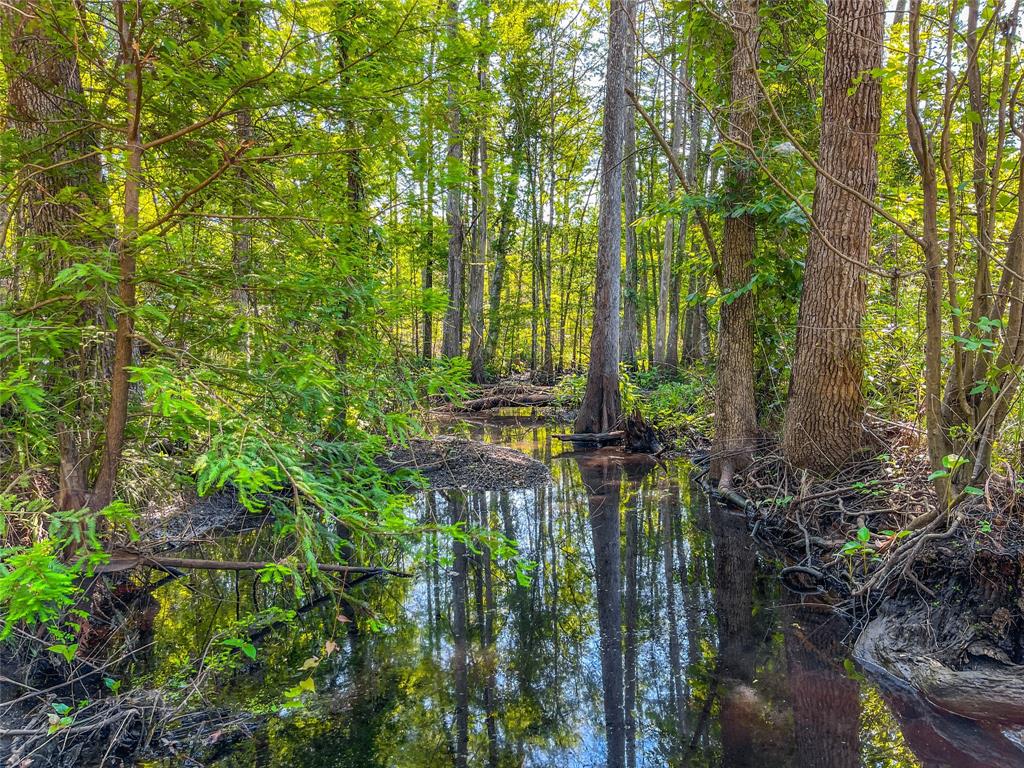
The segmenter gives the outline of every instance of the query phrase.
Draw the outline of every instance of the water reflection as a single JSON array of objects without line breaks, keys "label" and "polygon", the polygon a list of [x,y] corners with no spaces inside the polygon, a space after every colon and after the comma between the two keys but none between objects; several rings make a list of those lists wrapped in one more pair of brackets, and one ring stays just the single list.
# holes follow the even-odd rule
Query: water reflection
[{"label": "water reflection", "polygon": [[[291,629],[268,634],[260,644],[256,674],[243,671],[212,695],[215,703],[241,707],[270,716],[261,736],[232,748],[214,764],[222,766],[468,766],[588,766],[801,766],[919,766],[884,701],[893,701],[846,668],[843,624],[826,611],[781,594],[772,570],[751,546],[744,520],[712,505],[681,463],[666,465],[607,452],[573,455],[552,441],[545,426],[508,417],[502,423],[465,426],[474,437],[512,445],[550,463],[554,481],[541,488],[505,492],[425,494],[417,511],[425,520],[488,525],[519,541],[524,554],[538,564],[532,582],[520,583],[511,567],[493,564],[487,552],[432,535],[416,553],[417,579],[364,584],[347,614],[322,605],[307,611]],[[285,586],[253,583],[251,575],[208,574],[207,579],[161,587],[153,673],[157,680],[201,651],[217,621],[289,597]],[[279,714],[282,691],[310,673],[300,667],[332,637],[343,647],[313,670],[318,694],[305,710]],[[221,557],[255,545],[249,539],[219,543]]]}]

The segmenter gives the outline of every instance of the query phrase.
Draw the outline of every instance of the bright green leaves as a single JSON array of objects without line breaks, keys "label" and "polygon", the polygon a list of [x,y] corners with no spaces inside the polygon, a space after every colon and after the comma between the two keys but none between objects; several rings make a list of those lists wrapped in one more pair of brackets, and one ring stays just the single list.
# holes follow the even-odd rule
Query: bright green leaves
[{"label": "bright green leaves", "polygon": [[[76,582],[79,570],[72,566],[65,565],[57,555],[53,540],[44,539],[28,547],[15,550],[0,551],[4,558],[0,562],[0,613],[3,617],[0,632],[0,640],[8,637],[17,623],[24,622],[30,625],[43,624],[53,626],[63,610],[71,605],[77,589]],[[68,645],[57,651],[67,658]],[[76,649],[71,649],[69,654],[72,659]]]},{"label": "bright green leaves", "polygon": [[43,406],[44,390],[30,376],[28,369],[22,364],[0,382],[0,406],[13,397],[27,413],[33,413],[42,410]]},{"label": "bright green leaves", "polygon": [[960,467],[969,464],[971,460],[966,457],[956,454],[948,454],[942,458],[942,464],[944,469],[934,471],[927,477],[930,481],[949,476]]},{"label": "bright green leaves", "polygon": [[256,647],[249,641],[245,639],[232,637],[224,639],[220,641],[221,645],[230,648],[236,649],[251,660],[255,660],[257,655]]}]

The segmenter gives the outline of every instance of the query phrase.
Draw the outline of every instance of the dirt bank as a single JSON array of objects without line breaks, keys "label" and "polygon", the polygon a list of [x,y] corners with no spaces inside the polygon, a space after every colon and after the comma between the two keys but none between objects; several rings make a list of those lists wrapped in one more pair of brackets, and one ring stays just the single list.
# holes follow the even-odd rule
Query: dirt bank
[{"label": "dirt bank", "polygon": [[[395,447],[378,460],[380,466],[388,472],[417,471],[432,489],[503,490],[535,486],[550,481],[550,472],[544,464],[515,449],[452,436],[440,436],[432,439],[413,439],[408,445]],[[410,477],[410,488],[416,487]]]}]

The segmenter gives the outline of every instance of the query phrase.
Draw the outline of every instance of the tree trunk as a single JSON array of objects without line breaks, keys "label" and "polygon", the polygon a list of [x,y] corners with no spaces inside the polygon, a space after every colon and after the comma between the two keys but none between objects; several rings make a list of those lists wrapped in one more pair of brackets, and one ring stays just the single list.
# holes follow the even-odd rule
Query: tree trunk
[{"label": "tree trunk", "polygon": [[[110,233],[92,230],[87,223],[109,219],[107,196],[101,176],[99,156],[91,153],[99,142],[88,116],[75,50],[67,41],[76,40],[76,31],[62,28],[52,14],[41,14],[37,0],[19,0],[0,7],[4,48],[3,62],[7,86],[8,113],[7,127],[15,130],[24,147],[19,159],[26,175],[31,170],[31,183],[26,183],[17,216],[18,236],[35,237],[42,248],[38,279],[45,292],[58,272],[80,258],[76,250],[105,249]],[[54,426],[59,452],[57,507],[62,510],[79,509],[87,505],[90,459],[83,422],[87,408],[80,390],[82,375],[94,365],[98,351],[84,340],[76,349],[66,349],[52,367],[50,392],[58,417]],[[83,325],[90,323],[98,308],[83,306],[80,311]],[[42,244],[64,242],[68,247],[62,250]],[[74,194],[57,197],[66,188]]]},{"label": "tree trunk", "polygon": [[[424,156],[426,184],[426,194],[423,204],[423,245],[424,259],[421,271],[421,287],[424,295],[433,289],[434,250],[434,200],[435,184],[434,161],[434,123],[429,119],[424,127]],[[421,339],[422,345],[422,357],[428,361],[433,357],[434,349],[433,329],[434,325],[433,312],[424,308],[421,321],[422,325]],[[432,35],[428,54],[427,77],[433,79],[435,70],[435,41]]]},{"label": "tree trunk", "polygon": [[[242,317],[249,317],[255,314],[255,294],[248,288],[249,277],[253,270],[252,258],[253,230],[251,218],[253,214],[252,200],[256,189],[252,179],[245,167],[239,167],[237,171],[241,193],[233,200],[232,211],[235,217],[232,223],[232,262],[236,283],[233,295]],[[250,54],[253,7],[248,0],[238,0],[235,20],[240,38],[240,49],[247,58]],[[252,115],[250,109],[241,109],[235,119],[235,137],[240,145],[250,145],[253,141]],[[243,350],[247,364],[252,360],[251,337],[247,327],[242,339]]]},{"label": "tree trunk", "polygon": [[[622,320],[620,336],[620,354],[622,363],[629,369],[636,369],[639,341],[637,238],[635,224],[638,214],[637,195],[638,197],[636,127],[633,106],[628,106],[624,120],[624,183],[625,244],[626,248]],[[636,42],[633,24],[636,14],[636,0],[627,0],[627,11],[630,21],[625,59],[626,81],[632,89],[636,87]]]},{"label": "tree trunk", "polygon": [[[938,196],[936,168],[929,137],[924,127],[919,111],[918,75],[921,55],[919,27],[921,12],[921,0],[910,0],[907,63],[906,126],[912,150],[920,172],[923,198],[922,221],[922,237],[926,288],[925,315],[925,410],[927,441],[931,466],[936,470],[942,469],[942,460],[949,452],[947,439],[942,428],[942,259],[937,220]],[[945,504],[949,494],[948,477],[938,477],[935,482],[941,506]]]},{"label": "tree trunk", "polygon": [[625,105],[625,55],[630,26],[625,0],[611,0],[602,138],[597,271],[594,313],[586,391],[575,424],[575,433],[611,431],[619,421],[621,414],[618,367],[619,363],[619,327],[622,213],[621,207],[623,136]]},{"label": "tree trunk", "polygon": [[510,173],[502,200],[497,239],[493,249],[493,264],[490,283],[488,287],[488,321],[485,345],[485,361],[490,362],[494,357],[497,348],[500,325],[500,306],[508,253],[512,243],[517,224],[515,215],[520,175],[521,149],[517,144],[513,149]]},{"label": "tree trunk", "polygon": [[[446,357],[459,357],[462,353],[463,299],[462,293],[463,269],[462,247],[464,238],[462,212],[462,194],[461,185],[463,153],[461,126],[461,112],[455,88],[456,67],[449,61],[452,72],[449,76],[447,101],[448,119],[448,142],[447,165],[448,184],[446,208],[446,216],[449,233],[446,285],[448,306],[444,317],[441,354]],[[449,58],[457,57],[459,15],[458,0],[449,0],[447,24],[448,48]]]},{"label": "tree trunk", "polygon": [[132,350],[134,330],[136,247],[138,234],[143,150],[139,131],[141,118],[143,65],[137,40],[132,36],[141,19],[126,18],[123,0],[117,0],[114,5],[120,51],[125,67],[125,103],[128,110],[125,135],[127,163],[124,191],[122,230],[117,242],[118,272],[118,296],[121,307],[117,314],[113,365],[111,374],[110,395],[101,462],[89,503],[91,509],[98,511],[109,505],[113,499],[117,473],[122,453],[127,422],[129,393],[129,368],[132,364]]},{"label": "tree trunk", "polygon": [[864,74],[881,67],[885,9],[881,0],[832,0],[828,7],[819,165],[812,214],[816,226],[811,231],[799,312],[796,348],[783,435],[783,454],[793,466],[820,471],[841,467],[862,444],[864,401],[862,393],[863,341],[861,326],[866,306],[866,265],[870,257],[872,211],[870,205],[840,186],[840,182],[869,200],[874,196],[878,176],[876,147],[881,117],[881,85],[876,78]]},{"label": "tree trunk", "polygon": [[[755,240],[755,226],[752,214],[744,214],[725,218],[721,259],[721,291],[725,299],[721,302],[713,456],[711,475],[724,485],[730,485],[734,473],[749,465],[755,445],[757,427],[754,394],[754,365],[753,352],[754,298],[749,289],[735,296],[751,279]],[[752,140],[758,91],[756,72],[759,42],[758,0],[731,0],[731,20],[735,41],[731,89],[732,107],[730,113],[727,139],[750,147]],[[726,170],[726,187],[732,190],[746,190],[752,179],[749,161],[745,159],[729,165]]]},{"label": "tree trunk", "polygon": [[696,297],[693,302],[688,302],[684,316],[684,329],[682,347],[682,358],[684,363],[689,364],[704,360],[709,352],[709,330],[705,300],[707,287],[705,277],[692,271],[688,278],[688,293]]},{"label": "tree trunk", "polygon": [[[674,281],[674,266],[676,250],[675,232],[677,224],[675,217],[670,214],[666,216],[658,285],[659,286],[655,335],[655,364],[663,369],[667,367],[668,350],[670,342],[669,335],[670,314]],[[681,108],[682,96],[673,70],[671,81],[671,100],[669,109],[671,124],[671,148],[674,156],[678,157],[681,144],[682,130]],[[668,197],[670,201],[674,198],[676,186],[676,173],[669,173],[668,182]]]},{"label": "tree trunk", "polygon": [[[484,279],[489,247],[488,212],[490,193],[488,170],[487,125],[485,104],[483,123],[478,129],[477,144],[477,213],[473,225],[473,258],[469,272],[469,293],[468,302],[470,331],[469,352],[472,380],[479,385],[485,381],[484,310]],[[481,101],[485,99],[489,87],[487,53],[481,52],[478,58],[478,88]],[[489,12],[484,6],[480,33],[482,38],[486,38]]]}]

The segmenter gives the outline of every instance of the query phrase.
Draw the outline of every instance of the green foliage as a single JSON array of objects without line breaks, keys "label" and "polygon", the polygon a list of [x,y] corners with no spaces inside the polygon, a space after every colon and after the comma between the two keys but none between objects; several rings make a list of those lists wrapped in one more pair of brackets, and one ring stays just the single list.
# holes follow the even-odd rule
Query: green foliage
[{"label": "green foliage", "polygon": [[586,375],[579,375],[571,374],[561,378],[555,387],[555,394],[558,404],[564,408],[578,408],[582,402],[586,387]]},{"label": "green foliage", "polygon": [[713,395],[702,381],[696,378],[689,378],[683,381],[665,382],[660,385],[641,400],[641,411],[650,422],[664,428],[673,429],[691,428],[704,432],[710,427],[709,415],[713,410]]},{"label": "green foliage", "polygon": [[[80,567],[65,565],[55,550],[55,540],[43,539],[28,547],[0,549],[0,613],[3,617],[0,639],[7,638],[19,622],[47,625],[52,633],[60,636],[56,623],[64,609],[72,605],[77,591],[76,580],[81,571]],[[62,652],[66,657],[67,645]],[[74,649],[69,652],[73,658]]]}]

